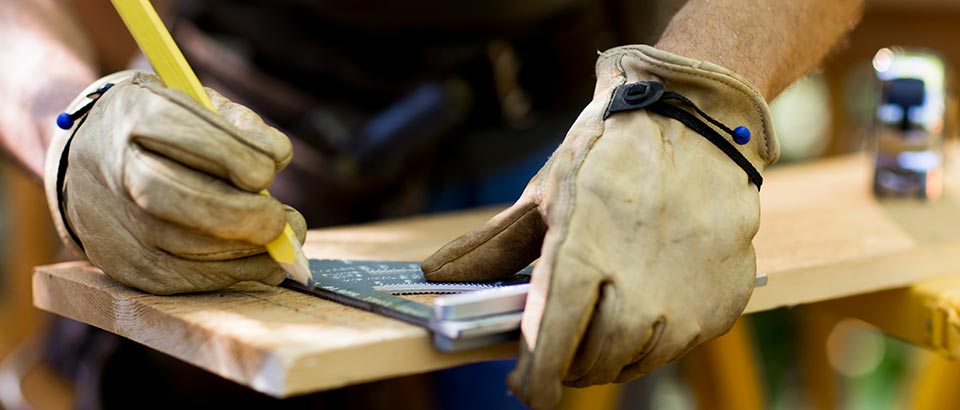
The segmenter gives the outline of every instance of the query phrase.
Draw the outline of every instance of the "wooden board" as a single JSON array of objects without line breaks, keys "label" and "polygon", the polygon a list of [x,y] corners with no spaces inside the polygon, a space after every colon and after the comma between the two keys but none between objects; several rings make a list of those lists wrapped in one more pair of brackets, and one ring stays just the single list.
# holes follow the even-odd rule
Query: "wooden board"
[{"label": "wooden board", "polygon": [[[510,344],[464,353],[446,354],[433,351],[426,331],[396,321],[282,289],[256,284],[242,284],[218,293],[167,297],[148,295],[119,285],[84,263],[70,263],[36,268],[34,276],[34,301],[37,307],[114,332],[266,393],[281,397],[511,355],[516,347]],[[941,202],[931,206],[915,202],[880,205],[869,193],[871,162],[865,157],[855,156],[769,170],[762,194],[763,225],[755,241],[760,271],[768,273],[769,285],[756,291],[746,311],[752,312],[897,287],[943,273],[960,272],[960,258],[946,257],[960,253],[960,231],[948,225],[960,211],[954,186]],[[480,224],[496,212],[495,208],[312,231],[304,249],[309,257],[403,260],[419,260],[453,237]]]}]

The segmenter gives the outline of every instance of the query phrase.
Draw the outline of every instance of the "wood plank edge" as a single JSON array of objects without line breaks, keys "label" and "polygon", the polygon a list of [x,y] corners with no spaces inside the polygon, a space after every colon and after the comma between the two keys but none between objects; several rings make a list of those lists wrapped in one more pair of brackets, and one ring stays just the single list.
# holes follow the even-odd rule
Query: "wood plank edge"
[{"label": "wood plank edge", "polygon": [[[35,268],[33,276],[33,294],[34,304],[37,308],[94,326],[129,339],[240,384],[249,386],[260,392],[276,397],[282,397],[285,390],[282,366],[284,362],[271,352],[244,344],[232,337],[217,334],[204,327],[193,326],[174,316],[137,302],[138,298],[153,297],[126,287],[107,278],[103,277],[105,288],[100,288],[91,284],[59,277],[55,273],[60,270],[75,270],[84,268],[85,263],[70,263]],[[189,328],[198,333],[191,336],[176,337],[171,343],[163,343],[161,338],[152,338],[136,332],[129,326],[118,325],[118,319],[128,315],[152,317],[151,326],[161,323],[160,328],[153,328],[153,334],[171,332]],[[255,353],[259,366],[249,366],[253,361],[233,364],[214,359],[223,355],[204,354],[204,349],[212,348],[216,345],[223,346],[223,342],[227,342],[229,352]],[[185,341],[196,338],[209,340],[208,344],[191,345]],[[86,313],[92,307],[98,307],[102,314]],[[96,274],[92,272],[83,272],[89,275]]]},{"label": "wood plank edge", "polygon": [[[866,293],[906,286],[925,279],[951,274],[960,274],[960,258],[955,257],[960,253],[960,242],[947,243],[916,248],[880,256],[875,256],[824,266],[817,266],[769,274],[767,287],[756,289],[743,314],[745,314],[845,297],[860,293]],[[876,285],[867,290],[851,282],[858,280],[869,280]],[[831,292],[813,291],[815,287],[832,287]]]}]

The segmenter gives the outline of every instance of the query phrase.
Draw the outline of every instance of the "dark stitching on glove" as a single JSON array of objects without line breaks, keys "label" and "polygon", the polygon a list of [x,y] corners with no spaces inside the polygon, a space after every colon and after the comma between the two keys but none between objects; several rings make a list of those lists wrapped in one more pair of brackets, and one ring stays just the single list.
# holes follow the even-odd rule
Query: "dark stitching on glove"
[{"label": "dark stitching on glove", "polygon": [[[598,351],[598,355],[589,369],[581,376],[571,382],[575,383],[578,381],[588,377],[594,373],[605,357],[604,354],[607,351],[611,341],[611,335],[601,335],[602,343]],[[617,293],[618,289],[612,281],[608,279],[598,283],[598,293],[599,293],[592,317],[596,317],[597,310],[601,307],[604,300],[604,296],[607,292],[608,284],[611,293]],[[615,324],[620,315],[621,305],[619,302],[619,296],[612,296],[618,299],[615,309],[610,315],[610,318],[605,321],[605,323],[600,325],[606,328],[605,324]],[[586,333],[582,336],[588,336],[591,326],[588,326]],[[581,337],[581,343],[583,343],[583,337]],[[628,335],[620,335],[626,337]],[[581,263],[585,262],[581,260]],[[594,267],[595,270],[599,270]]]},{"label": "dark stitching on glove", "polygon": [[667,318],[661,315],[650,325],[651,336],[644,342],[638,355],[634,355],[631,365],[634,365],[639,363],[646,359],[655,349],[659,343],[660,340],[665,331],[667,324]]},{"label": "dark stitching on glove", "polygon": [[[203,253],[193,253],[177,254],[176,256],[183,259],[193,260],[203,262],[211,262],[211,260],[198,260],[197,257],[207,257],[214,256],[218,257],[225,256],[229,256],[233,259],[243,258],[261,255],[266,253],[265,248],[261,246],[259,247],[251,246],[253,247],[244,248],[236,250],[207,252]],[[167,250],[160,248],[169,254],[171,252]],[[220,259],[212,261],[222,261]],[[256,251],[258,253],[249,253]]]}]

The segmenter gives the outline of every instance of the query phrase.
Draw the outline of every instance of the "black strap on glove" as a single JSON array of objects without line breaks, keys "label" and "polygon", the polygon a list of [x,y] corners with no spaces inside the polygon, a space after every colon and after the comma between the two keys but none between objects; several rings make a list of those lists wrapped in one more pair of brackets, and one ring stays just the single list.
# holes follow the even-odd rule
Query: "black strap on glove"
[{"label": "black strap on glove", "polygon": [[[58,207],[62,222],[67,232],[74,241],[81,251],[85,251],[84,247],[78,236],[76,235],[67,219],[66,214],[64,196],[64,188],[70,148],[74,137],[86,118],[86,115],[101,96],[115,84],[107,83],[86,96],[90,101],[72,113],[61,113],[57,119],[57,125],[64,130],[72,129],[71,135],[66,142],[60,157],[59,165],[56,183],[56,188]],[[75,121],[79,119],[79,124]]]},{"label": "black strap on glove", "polygon": [[[741,168],[745,171],[750,182],[754,184],[759,191],[763,181],[761,174],[739,151],[738,149],[712,127],[696,116],[698,115],[731,136],[736,143],[742,145],[748,143],[750,139],[750,132],[748,128],[741,126],[731,129],[699,109],[692,101],[680,94],[672,91],[665,91],[663,83],[652,81],[642,81],[618,86],[611,102],[604,116],[606,120],[612,113],[640,109],[646,109],[651,112],[677,120],[704,137],[723,152]],[[684,105],[691,107],[696,114],[668,102],[671,100],[676,101]]]}]

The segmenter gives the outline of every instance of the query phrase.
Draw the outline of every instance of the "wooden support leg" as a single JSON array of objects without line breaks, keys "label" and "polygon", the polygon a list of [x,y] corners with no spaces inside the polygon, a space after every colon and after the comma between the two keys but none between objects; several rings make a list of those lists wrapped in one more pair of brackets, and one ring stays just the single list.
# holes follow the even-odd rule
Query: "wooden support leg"
[{"label": "wooden support leg", "polygon": [[960,362],[950,359],[938,354],[925,354],[927,358],[914,379],[909,389],[907,398],[908,402],[904,408],[919,410],[960,409],[960,391],[956,388],[960,380]]},{"label": "wooden support leg", "polygon": [[[0,370],[0,399],[12,408],[30,407],[51,409],[68,408],[72,395],[50,387],[64,385],[50,372],[51,377],[41,377],[41,373],[31,370],[38,361],[39,354],[37,344],[27,339],[36,333],[42,321],[42,312],[32,306],[31,275],[33,267],[54,261],[59,242],[54,233],[42,188],[18,169],[4,163],[0,167],[0,186],[4,190],[3,216],[7,229],[5,233],[0,291]],[[23,386],[21,378],[30,375],[31,397],[23,397]],[[38,391],[35,387],[41,382],[50,382]]]},{"label": "wooden support leg", "polygon": [[696,397],[699,409],[734,409],[747,410],[764,408],[764,397],[755,360],[750,331],[742,317],[726,335],[706,343],[694,349],[681,360],[681,368],[685,378]]},{"label": "wooden support leg", "polygon": [[819,410],[831,410],[837,408],[839,402],[838,375],[830,365],[827,350],[827,340],[830,333],[840,320],[829,311],[817,305],[809,305],[798,310],[801,325],[800,339],[797,344],[801,347],[799,355],[798,366],[806,395],[811,408]]},{"label": "wooden support leg", "polygon": [[622,390],[622,384],[608,384],[579,389],[575,388],[564,388],[563,396],[560,405],[556,408],[559,410],[612,410],[619,409]]},{"label": "wooden support leg", "polygon": [[66,410],[76,407],[74,386],[69,381],[64,379],[50,367],[43,363],[38,339],[30,338],[22,343],[18,348],[7,354],[0,363],[0,408],[11,410],[27,409],[50,410]]},{"label": "wooden support leg", "polygon": [[960,358],[960,275],[951,275],[915,283],[908,287],[882,291],[823,302],[817,305],[839,317],[850,317],[862,320],[875,326],[885,333],[952,358]]},{"label": "wooden support leg", "polygon": [[2,266],[3,284],[0,296],[0,318],[3,324],[3,330],[0,334],[0,357],[24,340],[38,328],[42,312],[32,306],[31,271],[34,266],[54,262],[59,243],[54,233],[42,188],[34,181],[25,176],[18,168],[5,164],[0,167],[1,179],[4,191],[7,228]]},{"label": "wooden support leg", "polygon": [[[960,380],[960,364],[949,359],[960,358],[960,275],[952,275],[918,282],[908,287],[881,291],[818,303],[804,308],[806,320],[832,320],[834,324],[837,318],[857,318],[875,326],[885,333],[933,351],[937,353],[916,377],[909,396],[911,401],[909,408],[923,409],[930,408],[960,408],[960,396],[955,387]],[[818,374],[814,377],[807,377],[817,408],[832,408],[836,405],[825,406],[829,395],[835,403],[836,395],[822,393],[834,388],[829,385],[836,382],[834,377],[827,379],[830,369],[819,371],[804,370],[808,374]],[[813,331],[804,350],[808,352],[823,348],[823,336]],[[802,361],[809,368],[813,362],[824,361],[825,354],[811,352],[811,356]],[[825,322],[817,327],[828,333],[833,324]]]},{"label": "wooden support leg", "polygon": [[[683,375],[696,397],[700,409],[726,409],[751,410],[764,408],[764,399],[754,355],[750,331],[742,317],[726,335],[706,343],[694,349],[680,360]],[[618,383],[581,389],[565,388],[562,402],[558,409],[566,410],[583,409],[617,409],[621,403],[622,388]]]},{"label": "wooden support leg", "polygon": [[857,151],[860,147],[862,142],[861,138],[854,138],[850,135],[857,135],[855,119],[850,117],[850,111],[845,100],[844,94],[847,87],[846,78],[853,65],[848,61],[838,61],[824,67],[823,76],[829,95],[829,102],[831,110],[830,133],[830,138],[823,153],[825,156],[838,155]]}]

